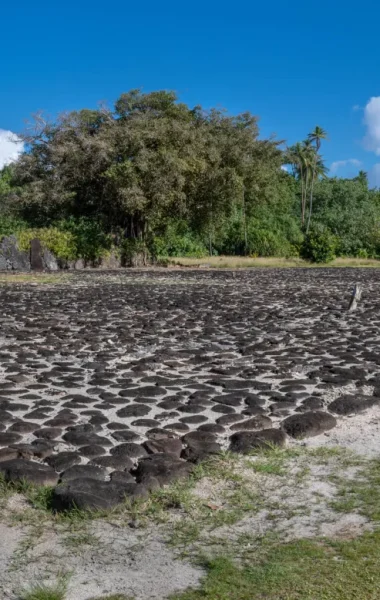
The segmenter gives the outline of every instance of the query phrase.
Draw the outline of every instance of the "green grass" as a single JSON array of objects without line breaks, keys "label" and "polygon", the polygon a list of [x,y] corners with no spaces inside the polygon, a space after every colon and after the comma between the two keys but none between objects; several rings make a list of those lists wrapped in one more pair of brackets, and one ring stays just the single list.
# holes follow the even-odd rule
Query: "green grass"
[{"label": "green grass", "polygon": [[28,589],[22,592],[20,596],[20,600],[65,600],[66,596],[67,588],[67,578],[61,578],[56,584],[52,585],[47,585],[38,583],[33,585]]},{"label": "green grass", "polygon": [[334,482],[338,487],[338,498],[330,503],[332,507],[336,512],[358,512],[373,521],[380,521],[380,459],[375,459],[364,465],[354,478],[349,480],[341,479],[338,476],[334,478]]},{"label": "green grass", "polygon": [[172,600],[379,600],[380,572],[379,566],[380,550],[380,531],[349,541],[314,540],[301,540],[288,544],[281,544],[263,541],[246,552],[243,558],[243,564],[239,564],[227,556],[221,556],[204,562],[207,572],[200,588],[169,596]]}]

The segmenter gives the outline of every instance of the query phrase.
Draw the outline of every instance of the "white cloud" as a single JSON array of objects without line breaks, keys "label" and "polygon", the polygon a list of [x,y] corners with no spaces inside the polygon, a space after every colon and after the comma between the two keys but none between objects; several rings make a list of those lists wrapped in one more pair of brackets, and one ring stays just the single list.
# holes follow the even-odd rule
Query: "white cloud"
[{"label": "white cloud", "polygon": [[352,109],[354,112],[359,111],[363,108],[361,106],[356,104],[357,105],[352,106]]},{"label": "white cloud", "polygon": [[23,152],[24,148],[24,143],[19,139],[15,133],[6,130],[0,129],[0,169],[11,162],[17,159],[19,155]]},{"label": "white cloud", "polygon": [[364,140],[364,144],[367,150],[375,152],[377,156],[380,155],[380,96],[376,97],[372,97],[364,108],[364,120],[367,130]]},{"label": "white cloud", "polygon": [[288,170],[290,170],[288,166],[284,165],[282,165],[281,168],[283,171],[288,172],[290,171]]},{"label": "white cloud", "polygon": [[362,162],[356,159],[352,158],[351,159],[336,161],[331,164],[330,169],[330,174],[334,174],[340,169],[347,166],[352,166],[358,168],[362,166]]}]

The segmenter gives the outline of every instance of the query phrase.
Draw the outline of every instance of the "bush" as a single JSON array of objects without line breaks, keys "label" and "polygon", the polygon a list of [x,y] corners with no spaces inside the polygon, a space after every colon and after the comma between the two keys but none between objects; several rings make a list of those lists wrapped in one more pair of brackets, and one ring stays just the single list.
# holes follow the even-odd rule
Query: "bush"
[{"label": "bush", "polygon": [[75,241],[76,251],[76,257],[91,262],[96,263],[110,251],[112,247],[112,237],[104,231],[101,223],[96,220],[83,217],[78,219],[72,218],[61,221],[57,223],[58,229],[72,235]]},{"label": "bush", "polygon": [[27,252],[30,248],[30,244],[31,240],[38,238],[43,246],[53,253],[57,258],[63,261],[75,260],[77,257],[77,250],[75,236],[69,232],[60,231],[58,228],[52,227],[53,228],[27,229],[17,232],[16,233],[20,249]]},{"label": "bush", "polygon": [[163,234],[154,237],[150,246],[152,254],[157,257],[191,257],[200,258],[207,255],[208,252],[205,246],[195,233],[191,231],[186,223],[181,221],[176,223],[170,223]]},{"label": "bush", "polygon": [[305,238],[301,248],[301,256],[304,258],[317,263],[328,263],[335,259],[338,243],[338,239],[326,228],[321,225],[314,227]]}]

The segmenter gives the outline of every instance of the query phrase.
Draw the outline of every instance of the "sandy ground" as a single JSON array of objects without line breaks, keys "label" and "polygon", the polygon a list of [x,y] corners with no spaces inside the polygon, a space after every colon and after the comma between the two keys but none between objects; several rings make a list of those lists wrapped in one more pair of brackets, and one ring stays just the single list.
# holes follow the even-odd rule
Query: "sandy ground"
[{"label": "sandy ground", "polygon": [[[43,580],[49,583],[64,575],[71,575],[67,600],[87,600],[111,593],[123,593],[136,600],[163,600],[173,593],[199,584],[203,571],[188,560],[179,557],[178,549],[170,549],[167,544],[173,525],[189,517],[176,510],[170,511],[168,524],[134,528],[124,522],[99,520],[91,522],[83,531],[90,541],[75,547],[69,540],[81,534],[82,529],[68,531],[53,525],[13,525],[26,506],[22,496],[13,496],[2,514],[4,522],[0,523],[1,552],[0,557],[0,596],[5,600],[17,600],[21,589],[31,583]],[[324,536],[348,539],[371,529],[372,525],[366,518],[356,513],[337,513],[331,507],[331,502],[336,497],[337,489],[331,478],[332,473],[348,479],[357,477],[357,468],[348,466],[341,469],[338,459],[308,464],[308,475],[300,479],[299,475],[307,463],[302,456],[292,461],[286,478],[260,474],[249,468],[249,461],[255,462],[256,458],[241,458],[241,466],[237,467],[244,476],[244,483],[262,498],[264,506],[257,512],[249,513],[232,525],[223,525],[211,531],[203,531],[197,547],[213,553],[225,550],[225,542],[231,547],[250,544],[250,540],[269,534],[275,534],[285,541],[300,538]],[[290,444],[309,448],[342,446],[366,458],[372,458],[380,455],[380,408],[374,408],[361,415],[342,419],[334,430],[327,434]],[[214,503],[221,508],[227,508],[229,494],[237,489],[232,481],[215,481],[205,478],[199,481],[194,491],[194,497],[205,503]]]},{"label": "sandy ground", "polygon": [[362,414],[341,418],[334,429],[319,436],[314,437],[298,443],[312,448],[325,446],[330,447],[340,446],[348,449],[358,454],[367,458],[371,458],[380,457],[380,407],[376,406],[368,410]]}]

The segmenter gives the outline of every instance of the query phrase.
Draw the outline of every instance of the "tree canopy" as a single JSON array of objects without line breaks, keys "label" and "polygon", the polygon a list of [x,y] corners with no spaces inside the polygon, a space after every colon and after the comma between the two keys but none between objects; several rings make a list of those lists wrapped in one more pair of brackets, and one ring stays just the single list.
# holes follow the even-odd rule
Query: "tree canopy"
[{"label": "tree canopy", "polygon": [[[178,101],[176,94],[170,91],[143,92],[132,90],[119,96],[112,109],[104,106],[65,113],[52,122],[38,113],[23,138],[27,149],[17,161],[0,172],[0,235],[6,219],[22,223],[22,227],[70,229],[90,232],[96,241],[110,235],[141,242],[161,253],[228,253],[297,255],[306,237],[322,226],[334,236],[345,238],[337,247],[345,253],[362,251],[377,255],[377,230],[379,218],[379,193],[369,189],[365,173],[352,180],[326,179],[326,169],[320,152],[322,140],[326,140],[328,134],[319,126],[309,133],[305,141],[287,148],[278,139],[264,139],[259,136],[258,118],[248,112],[233,116],[217,108],[205,110],[200,106],[190,107]],[[283,170],[284,163],[292,165],[291,175]]]}]

